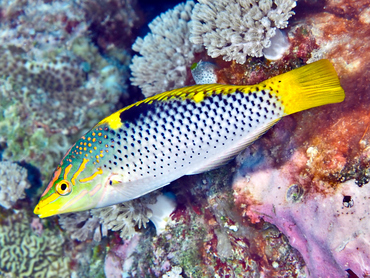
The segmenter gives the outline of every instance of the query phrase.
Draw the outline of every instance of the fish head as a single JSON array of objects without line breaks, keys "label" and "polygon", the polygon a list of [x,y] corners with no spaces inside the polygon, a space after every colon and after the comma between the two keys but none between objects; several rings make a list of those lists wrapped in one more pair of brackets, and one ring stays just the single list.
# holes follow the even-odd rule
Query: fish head
[{"label": "fish head", "polygon": [[109,181],[107,177],[109,173],[103,171],[99,164],[94,161],[93,156],[85,156],[84,153],[74,150],[74,145],[66,154],[54,172],[52,177],[34,210],[35,214],[42,218],[65,213],[87,210],[93,208],[100,207],[99,203],[103,197],[106,185]]}]

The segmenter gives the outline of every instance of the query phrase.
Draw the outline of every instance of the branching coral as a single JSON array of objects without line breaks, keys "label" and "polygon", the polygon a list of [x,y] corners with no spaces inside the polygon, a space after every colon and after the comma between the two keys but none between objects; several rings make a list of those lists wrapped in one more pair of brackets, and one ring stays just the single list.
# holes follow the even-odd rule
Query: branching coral
[{"label": "branching coral", "polygon": [[8,209],[19,199],[21,199],[25,197],[24,189],[29,188],[30,185],[27,179],[27,170],[24,168],[14,163],[7,161],[1,161],[0,164],[0,205]]},{"label": "branching coral", "polygon": [[192,44],[189,40],[190,17],[194,5],[194,1],[190,1],[178,5],[173,9],[168,11],[155,18],[149,25],[151,32],[143,38],[138,38],[132,47],[133,50],[139,52],[141,56],[137,55],[133,57],[131,68],[133,77],[131,79],[133,85],[139,86],[142,90],[143,94],[147,97],[169,90],[184,86],[187,75],[187,70],[194,61],[194,53],[199,52],[201,47]]},{"label": "branching coral", "polygon": [[0,269],[6,272],[10,272],[17,277],[21,278],[32,277],[70,277],[69,258],[63,254],[63,238],[55,235],[49,230],[44,232],[41,237],[33,234],[27,221],[28,220],[21,215],[7,219],[7,222],[0,225],[0,241],[1,245],[0,254]]},{"label": "branching coral", "polygon": [[257,0],[221,0],[215,1],[201,0],[195,6],[192,15],[192,24],[190,41],[196,44],[203,44],[211,57],[223,56],[224,60],[229,61],[233,60],[241,64],[245,63],[247,55],[259,57],[263,55],[262,50],[271,46],[271,39],[275,34],[275,28],[283,29],[287,27],[288,19],[295,13],[290,10],[296,6],[296,2],[292,0]]},{"label": "branching coral", "polygon": [[80,241],[84,241],[88,239],[93,237],[94,241],[100,241],[102,236],[106,236],[107,232],[106,230],[100,232],[100,226],[99,219],[95,217],[91,217],[89,210],[84,212],[65,214],[59,216],[59,223],[61,227],[71,233],[71,238],[76,239]]},{"label": "branching coral", "polygon": [[131,201],[99,209],[91,210],[92,215],[100,218],[102,225],[113,231],[120,231],[121,238],[129,238],[135,233],[134,227],[137,225],[139,229],[143,227],[145,228],[148,222],[151,215],[151,211],[145,205],[141,203],[140,199],[136,199]]},{"label": "branching coral", "polygon": [[141,228],[145,228],[153,212],[147,207],[151,204],[155,203],[155,197],[159,193],[151,193],[150,195],[123,203],[101,208],[95,209],[85,212],[81,212],[59,215],[59,222],[61,227],[71,234],[71,238],[83,241],[92,238],[96,241],[100,241],[102,236],[107,236],[107,230],[120,231],[121,238],[127,239],[132,237],[135,233],[135,227]]}]

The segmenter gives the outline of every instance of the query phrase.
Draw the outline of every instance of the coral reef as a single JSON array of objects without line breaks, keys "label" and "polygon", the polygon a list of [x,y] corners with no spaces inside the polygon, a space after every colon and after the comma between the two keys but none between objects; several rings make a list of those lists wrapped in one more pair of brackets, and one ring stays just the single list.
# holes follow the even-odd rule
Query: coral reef
[{"label": "coral reef", "polygon": [[130,67],[132,72],[131,80],[133,85],[139,86],[142,90],[142,93],[147,97],[166,91],[184,86],[189,74],[188,70],[194,61],[195,53],[200,52],[203,48],[193,44],[189,41],[190,31],[190,19],[192,10],[195,4],[192,0],[185,3],[179,4],[175,8],[164,13],[154,19],[149,25],[151,32],[143,38],[138,38],[133,45],[132,49],[140,54],[133,57]]},{"label": "coral reef", "polygon": [[363,43],[363,38],[370,36],[370,26],[359,14],[367,5],[367,1],[328,1],[325,6],[325,12],[319,12],[309,17],[303,28],[315,42],[317,46],[308,62],[323,58],[330,58],[337,71],[346,94],[346,101],[339,106],[325,107],[294,115],[283,120],[238,158],[240,167],[233,183],[235,201],[244,216],[254,222],[264,220],[273,223],[288,237],[290,244],[300,252],[307,265],[307,276],[312,277],[326,276],[329,272],[331,277],[345,277],[349,275],[356,277],[366,277],[370,274],[369,253],[370,228],[368,219],[369,173],[370,162],[369,153],[370,134],[368,129],[370,121],[368,113],[370,100],[368,94],[369,88],[368,77],[370,70],[368,62],[370,46]]},{"label": "coral reef", "polygon": [[177,198],[178,207],[172,214],[173,223],[161,234],[153,238],[142,235],[132,256],[133,262],[128,274],[132,276],[142,276],[147,275],[159,277],[166,277],[166,273],[176,266],[183,268],[181,274],[185,277],[257,277],[261,276],[276,277],[304,277],[304,263],[298,252],[289,246],[287,238],[271,224],[253,225],[247,221],[243,221],[235,207],[229,185],[233,173],[231,165],[218,170],[193,177],[185,177],[175,182],[170,186]]},{"label": "coral reef", "polygon": [[141,202],[141,199],[136,199],[131,201],[107,207],[96,209],[91,210],[91,214],[96,217],[100,219],[101,223],[108,229],[115,231],[120,231],[121,238],[129,238],[133,236],[135,232],[134,226],[137,226],[140,230],[142,227],[146,229],[146,225],[149,221],[151,215],[151,211]]},{"label": "coral reef", "polygon": [[[56,218],[38,220],[26,215],[34,201],[33,194],[16,202],[7,196],[6,209],[0,208],[0,276],[19,277],[151,277],[324,277],[366,277],[370,275],[369,183],[370,177],[370,124],[369,65],[370,45],[363,42],[370,36],[369,8],[366,0],[297,1],[296,17],[290,19],[294,1],[204,1],[195,4],[189,0],[155,19],[150,26],[151,33],[134,44],[133,49],[139,52],[131,65],[134,85],[139,85],[146,96],[192,83],[190,72],[191,64],[199,60],[200,71],[193,73],[195,82],[214,82],[232,84],[252,84],[322,58],[328,58],[333,62],[346,93],[346,100],[341,104],[317,108],[284,118],[233,162],[214,171],[177,180],[162,190],[173,192],[176,198],[162,216],[158,214],[157,206],[163,208],[160,192],[111,207],[59,216],[59,223],[63,231],[58,228]],[[24,161],[38,167],[45,176],[71,145],[74,136],[90,127],[99,119],[111,113],[118,99],[127,96],[127,66],[131,59],[124,47],[133,40],[134,29],[140,22],[135,1],[25,1],[1,3],[0,60],[0,155],[12,161]],[[237,30],[231,31],[229,26],[246,27],[251,22],[261,33],[248,42],[260,41],[260,47],[252,55],[269,55],[267,47],[274,29],[284,27],[289,19],[289,27],[285,30],[290,42],[288,48],[277,61],[268,61],[264,58],[249,57]],[[1,190],[11,184],[28,187],[23,168],[9,162],[0,162]],[[200,45],[194,45],[189,38],[192,26],[191,13],[196,17],[193,38],[203,45],[208,32],[210,46],[219,35],[224,33],[230,45],[214,46],[214,55],[223,49],[228,56],[211,59]],[[245,14],[254,10],[263,16],[240,22]],[[223,28],[204,30],[208,25],[222,22]],[[237,55],[232,48],[239,42],[241,48]],[[243,6],[239,13],[233,12],[237,3]],[[22,189],[13,194],[22,194]]]},{"label": "coral reef", "polygon": [[11,208],[15,203],[19,199],[25,198],[25,194],[24,190],[31,186],[27,179],[27,170],[24,168],[14,163],[7,161],[0,161],[0,205],[7,209]]},{"label": "coral reef", "polygon": [[63,253],[63,238],[50,231],[45,231],[42,236],[38,236],[32,233],[26,218],[23,214],[18,214],[3,220],[0,226],[0,240],[1,244],[0,257],[0,270],[7,273],[11,272],[16,277],[22,278],[31,277],[71,277],[69,266],[70,258]]},{"label": "coral reef", "polygon": [[[331,277],[342,277],[346,275],[345,270],[350,269],[355,273],[359,275],[370,273],[370,267],[368,263],[370,258],[368,241],[370,226],[366,220],[369,216],[368,207],[369,187],[360,188],[353,180],[338,185],[334,190],[327,182],[319,181],[316,189],[307,188],[307,181],[303,178],[299,179],[293,175],[282,173],[290,173],[292,169],[304,167],[309,160],[305,155],[295,153],[289,161],[285,163],[283,167],[278,170],[273,168],[269,161],[260,153],[251,154],[258,163],[256,164],[242,166],[234,184],[235,196],[238,205],[244,208],[244,214],[257,223],[260,217],[273,223],[288,237],[291,244],[300,251],[306,262],[310,276],[318,277],[331,272]],[[247,178],[241,178],[241,174],[248,175]]]},{"label": "coral reef", "polygon": [[108,278],[121,277],[130,277],[129,272],[132,266],[134,258],[133,259],[132,255],[135,250],[140,239],[138,235],[134,235],[130,240],[125,240],[123,244],[117,243],[110,249],[105,258],[104,267],[105,276]]},{"label": "coral reef", "polygon": [[[102,237],[107,236],[108,230],[115,231],[120,231],[120,237],[123,239],[129,239],[136,234],[135,228],[139,230],[147,227],[147,224],[152,217],[155,216],[155,222],[158,223],[158,229],[162,232],[167,221],[161,218],[168,217],[175,207],[167,204],[169,202],[164,198],[162,198],[158,191],[131,201],[102,208],[94,209],[87,211],[59,215],[59,222],[62,228],[72,235],[71,237],[80,241],[84,241],[92,238],[96,241],[100,241]],[[169,212],[163,214],[163,210],[167,209],[168,206],[171,208]],[[163,202],[164,202],[164,205],[158,204]]]},{"label": "coral reef", "polygon": [[26,52],[33,56],[37,60],[48,55],[53,55],[57,51],[66,47],[62,45],[70,45],[74,39],[86,33],[87,24],[85,21],[85,16],[83,10],[79,9],[75,2],[57,1],[44,1],[40,0],[32,1],[24,0],[26,1],[16,1],[4,2],[0,4],[2,12],[0,41],[2,46],[11,45],[17,48],[21,48]]},{"label": "coral reef", "polygon": [[237,63],[244,64],[246,60],[246,56],[261,57],[263,54],[262,49],[271,47],[271,39],[276,33],[276,28],[282,29],[287,27],[289,18],[295,13],[291,11],[296,5],[296,2],[292,0],[266,0],[258,1],[254,0],[228,1],[223,0],[215,1],[201,0],[195,6],[191,16],[192,22],[190,41],[195,44],[203,44],[207,50],[208,55],[214,58],[222,56],[225,61],[235,60]]},{"label": "coral reef", "polygon": [[[2,44],[0,56],[1,73],[0,80],[0,144],[4,150],[3,157],[15,161],[22,161],[39,166],[44,179],[74,140],[73,135],[90,127],[103,117],[111,113],[121,96],[126,92],[127,86],[125,82],[128,77],[127,67],[131,56],[125,50],[112,46],[106,51],[113,54],[112,59],[106,59],[93,43],[89,32],[92,22],[87,20],[88,8],[99,4],[92,1],[85,1],[81,6],[73,2],[57,1],[48,2],[42,1],[15,1],[10,4],[1,4],[2,16],[0,38]],[[111,9],[108,4],[100,7],[99,14],[105,14],[104,8]],[[127,28],[133,28],[128,21]],[[116,12],[125,13],[121,10]]]},{"label": "coral reef", "polygon": [[99,0],[97,1],[85,0],[81,3],[85,12],[85,16],[90,20],[89,28],[92,32],[93,39],[98,45],[102,49],[107,53],[114,48],[124,48],[131,45],[134,30],[140,26],[140,9],[136,0],[122,1],[124,0]]},{"label": "coral reef", "polygon": [[102,236],[107,236],[107,231],[105,230],[101,231],[100,228],[99,218],[95,217],[91,217],[89,210],[83,212],[64,214],[59,216],[59,223],[62,228],[70,233],[72,239],[76,239],[80,241],[84,241],[88,239],[92,238],[96,241],[101,241]]}]

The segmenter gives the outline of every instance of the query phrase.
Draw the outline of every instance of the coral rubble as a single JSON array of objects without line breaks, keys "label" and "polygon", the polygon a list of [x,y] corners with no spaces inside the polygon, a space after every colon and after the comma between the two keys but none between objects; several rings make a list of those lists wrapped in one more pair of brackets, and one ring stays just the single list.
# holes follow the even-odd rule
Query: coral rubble
[{"label": "coral rubble", "polygon": [[[234,206],[229,184],[233,173],[231,165],[223,169],[214,171],[194,177],[185,177],[175,182],[171,188],[177,197],[178,206],[172,215],[173,224],[161,234],[152,239],[142,235],[137,245],[136,250],[132,255],[133,261],[129,274],[133,276],[144,276],[147,270],[151,276],[167,277],[168,272],[173,269],[172,274],[181,267],[183,277],[259,277],[263,275],[270,277],[300,277],[304,272],[304,263],[298,252],[289,246],[287,238],[271,224],[254,225],[242,220]],[[187,184],[193,184],[190,188]]]}]

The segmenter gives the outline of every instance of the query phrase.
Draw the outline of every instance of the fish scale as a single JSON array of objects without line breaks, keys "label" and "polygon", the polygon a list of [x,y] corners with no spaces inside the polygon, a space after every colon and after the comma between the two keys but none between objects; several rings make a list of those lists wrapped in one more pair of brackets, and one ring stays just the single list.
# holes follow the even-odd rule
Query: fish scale
[{"label": "fish scale", "polygon": [[208,85],[198,85],[169,91],[133,104],[114,113],[100,122],[90,131],[79,139],[62,160],[35,209],[35,213],[45,217],[55,214],[106,206],[133,199],[159,188],[182,176],[195,174],[213,169],[227,162],[248,145],[257,139],[283,116],[317,106],[342,101],[344,94],[335,71],[329,61],[323,60],[273,78],[252,86],[235,86],[214,84]]}]

